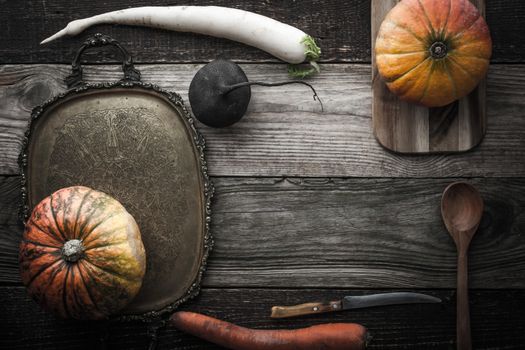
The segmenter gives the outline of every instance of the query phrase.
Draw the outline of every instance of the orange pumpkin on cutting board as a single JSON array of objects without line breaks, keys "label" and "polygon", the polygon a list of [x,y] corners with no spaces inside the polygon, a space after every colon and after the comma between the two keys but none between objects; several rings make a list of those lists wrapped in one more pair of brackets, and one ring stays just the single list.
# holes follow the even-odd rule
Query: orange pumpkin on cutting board
[{"label": "orange pumpkin on cutting board", "polygon": [[469,0],[402,0],[392,9],[384,20],[379,30],[375,46],[376,61],[379,72],[389,89],[403,100],[429,107],[444,106],[469,94],[486,75],[492,51],[492,43],[488,27],[483,17],[475,6]]},{"label": "orange pumpkin on cutting board", "polygon": [[102,319],[118,311],[128,304],[138,292],[141,286],[146,267],[145,252],[139,229],[134,219],[117,200],[104,193],[80,186],[75,186],[59,190],[44,199],[34,208],[31,216],[28,220],[20,247],[19,261],[22,280],[31,296],[45,309],[63,318],[88,319]]}]

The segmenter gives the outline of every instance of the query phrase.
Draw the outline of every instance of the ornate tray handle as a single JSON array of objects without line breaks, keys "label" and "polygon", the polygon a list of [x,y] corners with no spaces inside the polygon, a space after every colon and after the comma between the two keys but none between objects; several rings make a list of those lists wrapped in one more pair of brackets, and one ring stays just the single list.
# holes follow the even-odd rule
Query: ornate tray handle
[{"label": "ornate tray handle", "polygon": [[102,47],[111,45],[117,48],[121,52],[123,60],[122,67],[124,75],[123,81],[140,81],[141,74],[138,70],[134,68],[132,57],[124,47],[117,41],[109,36],[98,33],[93,36],[89,37],[79,49],[72,63],[72,74],[65,79],[66,84],[69,89],[86,84],[83,80],[83,73],[80,60],[83,53],[87,48]]}]

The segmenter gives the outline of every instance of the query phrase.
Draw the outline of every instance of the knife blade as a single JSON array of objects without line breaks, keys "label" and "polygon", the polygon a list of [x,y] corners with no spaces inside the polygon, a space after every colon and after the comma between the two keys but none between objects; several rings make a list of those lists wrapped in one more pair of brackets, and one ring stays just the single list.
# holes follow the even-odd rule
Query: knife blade
[{"label": "knife blade", "polygon": [[346,296],[340,300],[325,302],[320,302],[308,303],[292,306],[276,306],[272,307],[271,318],[285,318],[313,314],[323,313],[380,306],[406,304],[433,303],[440,303],[441,299],[425,294],[409,292],[394,292],[390,293],[386,293],[358,296]]}]

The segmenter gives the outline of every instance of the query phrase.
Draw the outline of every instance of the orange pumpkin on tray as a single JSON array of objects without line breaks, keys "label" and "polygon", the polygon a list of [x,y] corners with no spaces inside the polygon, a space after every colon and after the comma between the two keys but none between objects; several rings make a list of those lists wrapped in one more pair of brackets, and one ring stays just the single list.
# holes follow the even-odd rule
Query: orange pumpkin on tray
[{"label": "orange pumpkin on tray", "polygon": [[430,107],[437,107],[446,105],[469,94],[486,75],[492,51],[492,43],[488,27],[483,17],[475,6],[468,0],[402,0],[390,11],[380,27],[375,46],[376,61],[379,72],[390,90],[404,100]]},{"label": "orange pumpkin on tray", "polygon": [[31,295],[44,308],[63,318],[90,319],[101,319],[115,313],[128,304],[139,291],[145,271],[145,252],[139,229],[134,219],[119,202],[108,195],[85,187],[77,186],[59,190],[43,200],[35,207],[27,223],[20,247],[19,261],[22,280]]}]

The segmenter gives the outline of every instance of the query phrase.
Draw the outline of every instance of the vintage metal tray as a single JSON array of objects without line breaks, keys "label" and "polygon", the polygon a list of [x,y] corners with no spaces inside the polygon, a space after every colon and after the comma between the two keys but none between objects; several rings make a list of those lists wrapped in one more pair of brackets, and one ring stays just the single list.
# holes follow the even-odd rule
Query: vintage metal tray
[{"label": "vintage metal tray", "polygon": [[[125,49],[112,38],[98,34],[84,42],[73,62],[73,74],[66,79],[69,90],[34,109],[20,160],[23,177],[23,216],[27,217],[34,205],[57,189],[74,185],[83,185],[108,193],[120,201],[135,218],[140,228],[147,255],[147,267],[143,285],[138,295],[118,317],[122,319],[153,319],[176,308],[179,304],[196,294],[212,242],[209,230],[210,216],[210,200],[213,193],[213,187],[208,177],[204,153],[204,140],[195,128],[193,120],[178,94],[164,91],[156,86],[140,82],[140,74],[133,66],[131,58]],[[85,49],[107,45],[117,47],[123,55],[124,79],[116,83],[88,84],[82,81],[80,58]]]}]

